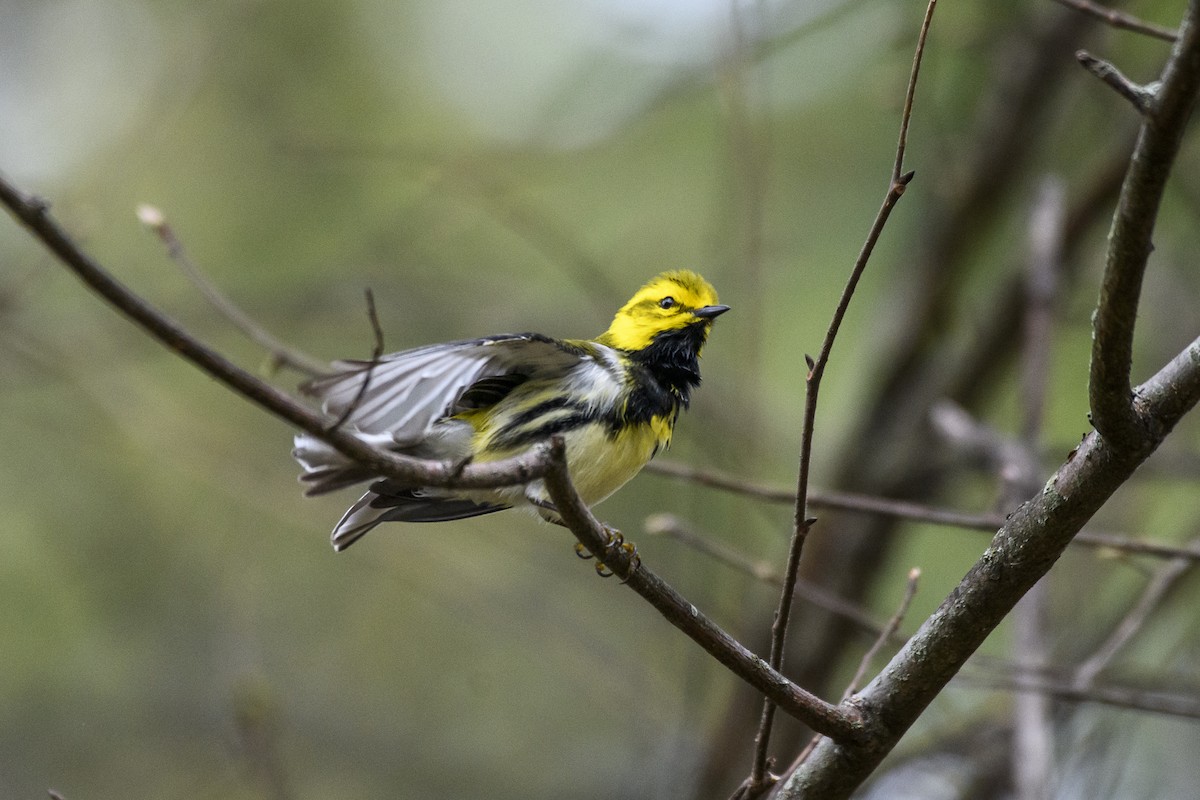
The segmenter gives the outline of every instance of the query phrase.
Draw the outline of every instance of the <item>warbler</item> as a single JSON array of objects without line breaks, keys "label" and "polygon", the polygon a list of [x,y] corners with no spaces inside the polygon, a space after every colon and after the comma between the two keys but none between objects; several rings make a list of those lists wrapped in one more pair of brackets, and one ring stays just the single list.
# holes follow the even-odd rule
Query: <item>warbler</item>
[{"label": "warbler", "polygon": [[[580,497],[589,506],[602,501],[633,477],[658,451],[668,445],[678,416],[701,381],[698,360],[714,319],[728,310],[707,281],[692,271],[670,271],[652,278],[617,312],[608,330],[593,340],[557,339],[536,333],[506,334],[420,347],[370,360],[335,361],[333,374],[310,381],[302,389],[321,400],[323,411],[336,420],[344,416],[343,429],[377,446],[414,457],[460,463],[493,461],[519,454],[557,434],[563,438],[569,472]],[[344,549],[385,521],[432,522],[465,518],[519,506],[532,506],[547,519],[557,521],[542,480],[521,486],[482,490],[458,490],[420,486],[390,479],[377,479],[335,526],[331,539],[336,550]],[[335,490],[377,477],[310,434],[296,435],[294,455],[301,465],[308,496]]]}]

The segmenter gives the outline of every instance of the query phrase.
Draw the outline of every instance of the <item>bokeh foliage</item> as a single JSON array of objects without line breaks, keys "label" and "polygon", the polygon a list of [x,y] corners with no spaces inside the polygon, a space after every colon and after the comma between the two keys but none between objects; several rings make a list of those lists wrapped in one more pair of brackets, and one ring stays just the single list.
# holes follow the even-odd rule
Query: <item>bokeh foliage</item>
[{"label": "bokeh foliage", "polygon": [[[814,350],[885,185],[920,6],[880,0],[816,4],[528,2],[509,4],[304,0],[198,4],[128,0],[12,0],[0,10],[0,171],[53,200],[57,214],[118,276],[240,363],[266,369],[264,355],[203,303],[132,214],[141,201],[161,207],[206,273],[269,330],[323,358],[370,353],[362,287],[373,288],[390,348],[515,329],[575,336],[597,334],[631,290],[663,267],[701,270],[735,309],[718,324],[704,358],[705,380],[668,456],[785,486],[794,481],[805,352]],[[351,497],[301,499],[287,429],[179,362],[90,297],[11,224],[0,225],[0,635],[0,796],[39,797],[52,785],[70,800],[115,797],[692,797],[737,690],[733,680],[629,593],[574,559],[567,535],[515,513],[429,527],[384,528],[336,558],[325,535]],[[891,222],[843,330],[823,390],[816,460],[820,485],[873,393],[914,286],[927,211],[952,194],[973,149],[971,122],[995,96],[996,60],[1058,13],[1048,3],[943,4],[931,36],[907,161],[918,175]],[[958,351],[1025,250],[1028,210],[1045,175],[1061,176],[1072,198],[1134,127],[1130,109],[1081,70],[1045,88],[1057,94],[1034,153],[1005,185],[936,334]],[[647,474],[600,508],[600,516],[636,539],[645,560],[749,645],[769,619],[777,591],[672,542],[642,535],[642,519],[664,509],[753,557],[781,561],[792,512]],[[1145,377],[1197,332],[1197,147],[1184,149],[1148,281],[1134,378]],[[1088,323],[1108,218],[1100,215],[1090,226],[1056,331],[1045,437],[1051,466],[1085,429]],[[1144,565],[1072,552],[1051,576],[1063,661],[1085,654],[1141,587]],[[1109,768],[1111,796],[1165,796],[1196,779],[1194,724],[1095,711],[1096,728],[1117,729],[1128,750]],[[910,565],[925,573],[906,631],[933,609],[987,542],[980,534],[906,524],[868,595],[877,617],[891,613]],[[1123,490],[1103,525],[1172,541],[1193,537],[1200,508],[1193,470]],[[1193,618],[1177,608],[1159,618],[1124,668],[1195,684]],[[899,759],[918,754],[950,724],[1003,717],[1008,696],[955,688],[934,708]],[[1141,79],[1155,74],[1164,45],[1080,23],[1080,37]],[[997,479],[963,468],[941,493],[947,506],[989,510]],[[1014,431],[1022,414],[1011,369],[979,413],[999,430]],[[831,655],[826,696],[836,696],[868,642]],[[1186,462],[1198,443],[1196,423],[1182,425],[1169,455]],[[1145,1],[1136,12],[1170,25],[1177,4]],[[1004,632],[987,645],[994,656],[1008,652]]]}]

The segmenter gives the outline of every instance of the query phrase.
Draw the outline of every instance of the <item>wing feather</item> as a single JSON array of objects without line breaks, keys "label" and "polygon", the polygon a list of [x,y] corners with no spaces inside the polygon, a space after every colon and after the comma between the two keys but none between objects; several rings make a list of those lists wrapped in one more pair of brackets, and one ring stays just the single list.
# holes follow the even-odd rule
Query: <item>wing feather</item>
[{"label": "wing feather", "polygon": [[[558,376],[595,356],[581,344],[569,343],[536,334],[510,334],[427,346],[382,357],[377,361],[335,361],[333,374],[308,382],[301,389],[321,401],[323,411],[332,418],[339,418],[350,409],[344,428],[376,444],[384,443],[400,451],[422,441],[436,422],[455,411],[461,397],[478,381],[514,375],[530,378]],[[368,477],[330,447],[311,436],[302,433],[296,437],[294,455],[303,465],[310,493],[321,493]]]}]

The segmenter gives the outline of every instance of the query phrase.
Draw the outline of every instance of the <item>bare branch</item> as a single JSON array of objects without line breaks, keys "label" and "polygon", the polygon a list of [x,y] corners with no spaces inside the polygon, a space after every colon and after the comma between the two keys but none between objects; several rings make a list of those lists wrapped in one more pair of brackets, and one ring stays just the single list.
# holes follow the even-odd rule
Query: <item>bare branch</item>
[{"label": "bare branch", "polygon": [[1142,447],[1149,438],[1139,427],[1144,418],[1137,411],[1131,387],[1132,345],[1143,277],[1152,247],[1152,236],[1165,185],[1176,157],[1200,87],[1200,23],[1196,0],[1190,0],[1177,40],[1163,72],[1161,86],[1147,107],[1114,217],[1098,304],[1094,316],[1089,398],[1093,424],[1100,433],[1119,448]]},{"label": "bare branch", "polygon": [[856,713],[852,708],[835,706],[798,687],[736,641],[643,564],[635,551],[618,534],[599,523],[579,497],[569,479],[561,436],[555,436],[550,445],[550,467],[544,477],[544,483],[558,513],[584,549],[593,554],[624,583],[653,605],[662,615],[725,666],[757,689],[792,716],[814,729],[838,740],[853,741],[862,733]]},{"label": "bare branch", "polygon": [[1199,338],[1139,388],[1141,429],[1154,432],[1154,438],[1135,448],[1116,448],[1104,437],[1092,432],[1083,442],[1073,458],[1062,464],[1043,490],[1014,513],[967,575],[881,674],[856,699],[862,710],[871,747],[843,746],[826,739],[819,744],[808,761],[789,777],[777,795],[782,798],[815,797],[834,799],[847,797],[868,775],[1021,597],[1050,569],[1082,526],[1126,480],[1186,412],[1200,402],[1200,342]]},{"label": "bare branch", "polygon": [[1131,31],[1143,34],[1166,41],[1173,42],[1179,37],[1177,31],[1141,20],[1125,12],[1101,6],[1086,0],[1054,0],[1059,4],[1088,14],[1102,20],[1112,27]]},{"label": "bare branch", "polygon": [[[824,508],[893,517],[927,524],[990,532],[998,530],[1006,521],[1004,514],[991,512],[973,513],[941,508],[929,505],[848,492],[822,491],[810,493],[809,506],[815,508]],[[754,483],[716,470],[701,470],[669,461],[649,463],[646,469],[668,476],[693,481],[701,485],[780,503],[794,503],[794,490]],[[1200,561],[1200,544],[1190,544],[1182,546],[1151,539],[1097,530],[1085,530],[1076,535],[1072,544],[1091,548],[1159,558],[1181,558],[1193,562]],[[1075,450],[1068,457],[1074,458]]]},{"label": "bare branch", "polygon": [[524,484],[541,477],[548,467],[547,447],[539,447],[518,456],[500,461],[469,465],[424,461],[375,448],[342,431],[327,431],[328,420],[225,358],[184,331],[178,324],[125,287],[80,248],[52,218],[45,201],[26,195],[0,176],[0,201],[30,232],[89,287],[156,340],[238,394],[294,426],[317,437],[378,475],[420,485],[468,488],[487,488]]},{"label": "bare branch", "polygon": [[[807,501],[815,420],[820,384],[838,332],[868,261],[892,211],[915,173],[903,173],[903,162],[916,87],[926,39],[937,0],[929,0],[916,45],[902,113],[895,159],[887,192],[850,275],[826,333],[819,355],[810,364],[807,379],[792,540],[789,550],[781,596],[772,627],[770,661],[773,668],[782,669],[794,591],[804,544],[814,520],[808,515]],[[746,792],[752,795],[766,782],[769,743],[774,716],[774,704],[768,699],[764,703],[758,731],[755,738],[755,752]]]},{"label": "bare branch", "polygon": [[895,612],[880,635],[864,655],[852,679],[845,690],[843,696],[843,702],[847,700],[857,692],[861,682],[874,659],[882,648],[896,633],[906,614],[917,591],[921,572],[920,568],[914,566],[908,573],[905,592],[900,603]]},{"label": "bare branch", "polygon": [[368,287],[365,291],[365,299],[368,319],[372,329],[374,338],[374,344],[371,358],[369,362],[363,379],[354,397],[341,414],[329,427],[330,431],[339,429],[350,417],[360,405],[368,390],[376,367],[385,349],[383,332],[377,314],[373,293]]},{"label": "bare branch", "polygon": [[[681,520],[670,514],[655,514],[645,520],[644,525],[647,534],[668,536],[758,580],[775,585],[782,585],[782,576],[766,561],[755,561],[735,550],[689,529]],[[799,579],[796,586],[796,592],[799,597],[850,622],[864,632],[876,637],[884,633],[885,625],[877,621],[862,607],[848,602],[811,582]]]},{"label": "bare branch", "polygon": [[[1138,600],[1129,610],[1107,638],[1090,657],[1077,667],[1073,680],[1074,686],[1085,691],[1094,684],[1096,678],[1112,661],[1115,657],[1142,629],[1149,617],[1164,601],[1173,587],[1194,565],[1191,560],[1184,558],[1175,558],[1161,565],[1152,576]],[[1200,544],[1200,539],[1193,539],[1192,544]]]},{"label": "bare branch", "polygon": [[1018,670],[986,677],[975,675],[964,675],[959,679],[962,683],[1009,691],[1034,692],[1044,693],[1060,700],[1083,703],[1092,702],[1129,710],[1195,719],[1200,719],[1200,697],[1142,690],[1138,688],[1110,685],[1076,686],[1072,681]]},{"label": "bare branch", "polygon": [[1083,50],[1076,52],[1076,58],[1084,68],[1130,102],[1140,114],[1145,114],[1149,111],[1157,90],[1157,83],[1145,86],[1137,84],[1130,80],[1111,63],[1090,54]]},{"label": "bare branch", "polygon": [[484,488],[521,484],[543,479],[559,513],[583,546],[603,560],[613,572],[713,656],[791,715],[813,728],[840,741],[853,741],[861,731],[855,709],[834,706],[796,686],[710,621],[678,593],[641,564],[635,553],[595,520],[575,491],[568,476],[561,437],[537,446],[522,455],[496,462],[467,465],[425,461],[379,450],[340,430],[329,430],[325,419],[284,393],[263,382],[191,337],[178,325],[126,288],[76,245],[49,215],[46,202],[27,196],[0,177],[0,202],[89,287],[156,339],[236,393],[330,445],[377,474],[420,485],[445,487]]},{"label": "bare branch", "polygon": [[182,242],[159,208],[146,204],[137,206],[136,214],[139,220],[154,232],[166,246],[168,255],[186,277],[215,309],[253,341],[268,351],[274,366],[286,366],[311,377],[327,374],[329,369],[327,364],[284,343],[267,331],[221,291],[203,272],[190,257]]}]

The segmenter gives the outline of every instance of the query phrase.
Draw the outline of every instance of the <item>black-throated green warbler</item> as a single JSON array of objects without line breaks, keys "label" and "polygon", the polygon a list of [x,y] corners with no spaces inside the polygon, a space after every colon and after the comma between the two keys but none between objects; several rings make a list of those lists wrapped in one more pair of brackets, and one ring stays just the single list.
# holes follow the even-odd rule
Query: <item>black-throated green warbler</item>
[{"label": "black-throated green warbler", "polygon": [[[582,500],[590,505],[603,500],[634,476],[670,439],[679,411],[687,407],[691,389],[700,383],[698,359],[714,319],[727,310],[710,284],[692,271],[663,272],[645,285],[617,312],[609,329],[594,340],[560,340],[533,333],[501,335],[427,346],[368,361],[337,361],[335,374],[309,382],[304,389],[323,401],[323,410],[336,419],[345,414],[344,429],[377,446],[420,458],[457,462],[486,462],[513,456],[559,433],[563,437],[569,472]],[[384,521],[428,522],[460,519],[522,505],[532,506],[549,519],[554,519],[543,483],[484,490],[455,490],[424,487],[377,479],[336,525],[331,538],[336,549],[343,549]],[[307,494],[320,494],[376,477],[316,438],[303,433],[295,438],[294,455],[305,470],[300,479],[309,485]]]}]

